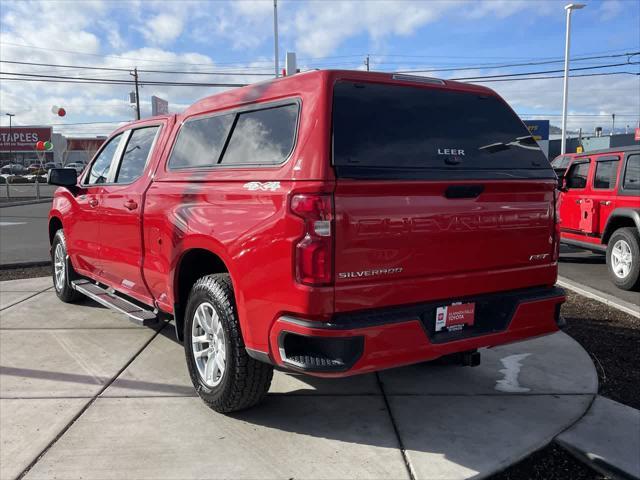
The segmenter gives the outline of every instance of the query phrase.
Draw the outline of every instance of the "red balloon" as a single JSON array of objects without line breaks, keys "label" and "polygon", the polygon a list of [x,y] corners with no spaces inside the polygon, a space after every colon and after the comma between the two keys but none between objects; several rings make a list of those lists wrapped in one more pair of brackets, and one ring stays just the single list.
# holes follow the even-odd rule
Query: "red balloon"
[{"label": "red balloon", "polygon": [[64,117],[66,114],[66,110],[63,108],[59,108],[58,110],[58,114],[60,117]]},{"label": "red balloon", "polygon": [[38,141],[36,144],[36,150],[37,150],[41,151],[44,150],[44,141]]}]

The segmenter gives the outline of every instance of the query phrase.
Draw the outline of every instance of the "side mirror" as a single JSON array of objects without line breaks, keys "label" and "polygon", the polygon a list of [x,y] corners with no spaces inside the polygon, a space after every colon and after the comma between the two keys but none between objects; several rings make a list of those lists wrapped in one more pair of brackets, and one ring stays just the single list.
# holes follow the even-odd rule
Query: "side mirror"
[{"label": "side mirror", "polygon": [[48,173],[47,183],[51,185],[55,185],[69,188],[76,187],[78,178],[76,170],[72,168],[51,168]]},{"label": "side mirror", "polygon": [[559,187],[558,185],[558,190],[563,193],[568,191],[566,175],[558,179]]}]

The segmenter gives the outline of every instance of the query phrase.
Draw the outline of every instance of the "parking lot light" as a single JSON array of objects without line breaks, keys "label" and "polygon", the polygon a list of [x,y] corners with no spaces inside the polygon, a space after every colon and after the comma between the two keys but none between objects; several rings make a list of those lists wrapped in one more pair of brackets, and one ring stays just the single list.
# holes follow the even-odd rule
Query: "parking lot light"
[{"label": "parking lot light", "polygon": [[568,79],[569,65],[570,43],[570,38],[571,16],[572,11],[584,8],[587,5],[578,3],[570,3],[564,7],[566,11],[566,30],[565,53],[564,71],[563,90],[563,100],[562,123],[561,155],[566,153],[566,131],[567,115],[568,93]]}]

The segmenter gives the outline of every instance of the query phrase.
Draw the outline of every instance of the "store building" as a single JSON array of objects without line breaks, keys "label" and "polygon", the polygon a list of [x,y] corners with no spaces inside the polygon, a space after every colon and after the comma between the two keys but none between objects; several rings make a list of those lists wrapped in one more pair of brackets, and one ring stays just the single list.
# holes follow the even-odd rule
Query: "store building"
[{"label": "store building", "polygon": [[[51,126],[16,126],[11,128],[7,127],[0,127],[0,167],[11,163],[27,166],[34,163],[54,163],[61,166],[71,163],[88,163],[107,137],[95,137],[89,138],[67,137],[53,132]],[[54,145],[50,151],[42,152],[36,150],[37,141],[49,141]]]}]

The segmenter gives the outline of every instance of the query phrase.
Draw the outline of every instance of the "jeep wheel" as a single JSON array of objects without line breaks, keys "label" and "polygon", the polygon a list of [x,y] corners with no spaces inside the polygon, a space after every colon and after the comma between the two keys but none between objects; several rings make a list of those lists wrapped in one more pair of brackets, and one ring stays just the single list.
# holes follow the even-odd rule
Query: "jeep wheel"
[{"label": "jeep wheel", "polygon": [[640,285],[640,242],[637,230],[626,226],[615,231],[609,240],[607,248],[606,260],[610,276],[613,283],[618,287],[625,290],[630,290],[637,289]]},{"label": "jeep wheel", "polygon": [[186,308],[184,327],[184,346],[189,373],[193,384],[198,394],[208,406],[220,413],[227,413],[252,407],[262,400],[268,391],[273,374],[273,367],[249,357],[245,349],[236,311],[233,290],[229,276],[225,273],[201,277],[194,285],[190,293]]},{"label": "jeep wheel", "polygon": [[70,263],[67,262],[67,253],[65,237],[62,228],[56,232],[53,240],[51,249],[52,261],[52,274],[55,291],[59,299],[67,303],[72,303],[82,298],[82,294],[71,288],[70,280],[73,276],[73,272],[67,271],[67,268],[71,268]]}]

